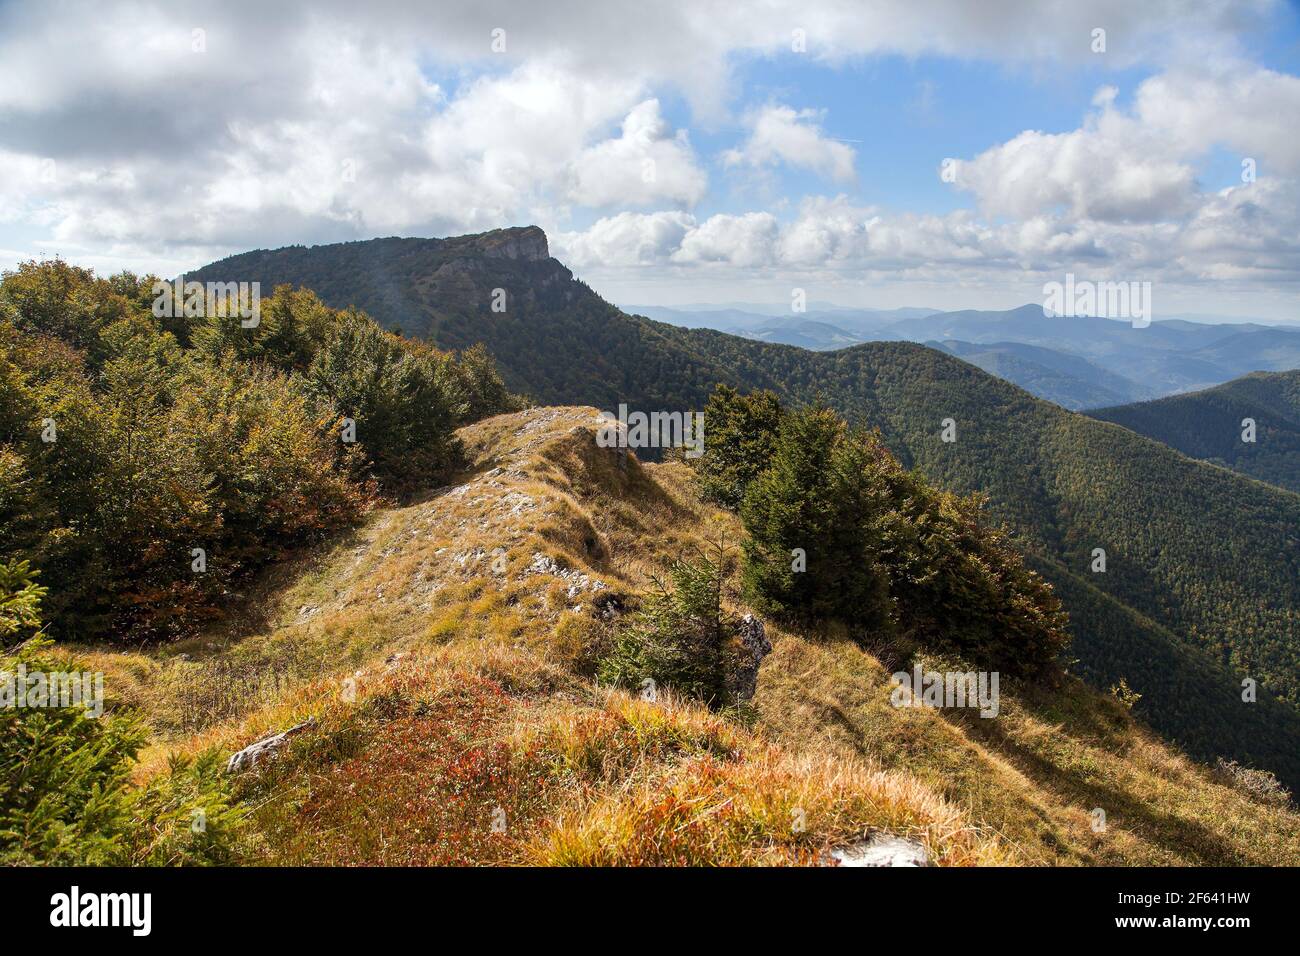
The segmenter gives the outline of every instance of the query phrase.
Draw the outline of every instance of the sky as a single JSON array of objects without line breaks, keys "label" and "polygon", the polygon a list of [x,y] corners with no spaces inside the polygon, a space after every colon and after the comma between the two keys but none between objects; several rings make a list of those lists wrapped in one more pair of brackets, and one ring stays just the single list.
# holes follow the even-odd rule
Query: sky
[{"label": "sky", "polygon": [[547,231],[551,252],[610,301],[650,305],[807,300],[862,307],[1005,308],[1042,300],[1044,283],[1065,279],[1151,282],[1154,317],[1193,313],[1300,321],[1300,9],[1285,2],[817,0],[713,3],[702,0],[343,2],[0,2],[0,268],[54,256],[107,273],[124,269],[169,277],[238,251],[389,236],[447,236],[534,223]]}]

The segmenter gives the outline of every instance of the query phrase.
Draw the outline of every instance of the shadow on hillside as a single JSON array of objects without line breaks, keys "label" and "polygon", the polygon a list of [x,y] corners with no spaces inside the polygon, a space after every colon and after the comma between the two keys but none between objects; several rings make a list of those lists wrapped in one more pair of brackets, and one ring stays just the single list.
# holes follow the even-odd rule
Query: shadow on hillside
[{"label": "shadow on hillside", "polygon": [[607,571],[610,556],[604,542],[605,533],[617,529],[618,536],[653,539],[663,535],[665,529],[693,518],[694,512],[684,506],[654,478],[636,455],[616,448],[604,448],[597,445],[591,432],[587,432],[571,440],[554,442],[543,451],[542,460],[557,472],[557,484],[571,492],[580,504],[583,529],[581,533],[583,550],[587,559]]},{"label": "shadow on hillside", "polygon": [[172,642],[165,650],[171,653],[183,653],[196,660],[217,655],[249,636],[265,632],[273,628],[281,611],[283,595],[307,576],[325,570],[339,551],[362,546],[365,540],[364,525],[349,527],[315,541],[302,544],[236,582],[236,586],[219,608],[219,619],[201,628],[195,633]]},{"label": "shadow on hillside", "polygon": [[1099,808],[1105,811],[1108,825],[1122,827],[1170,851],[1194,853],[1202,865],[1239,865],[1259,862],[1241,857],[1238,847],[1201,824],[1160,810],[1152,801],[1140,799],[1127,791],[1103,784],[1079,771],[1054,763],[1008,735],[998,721],[961,717],[956,719],[968,733],[995,751],[1043,789],[1056,795],[1062,802],[1080,807],[1086,812]]}]

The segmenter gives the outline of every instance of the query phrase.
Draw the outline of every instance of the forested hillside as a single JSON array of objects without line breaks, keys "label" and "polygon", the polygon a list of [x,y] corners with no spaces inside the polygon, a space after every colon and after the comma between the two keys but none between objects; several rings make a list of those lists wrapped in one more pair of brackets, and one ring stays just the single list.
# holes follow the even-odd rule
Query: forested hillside
[{"label": "forested hillside", "polygon": [[[252,569],[357,523],[376,501],[434,483],[460,463],[457,426],[516,406],[481,349],[451,354],[385,332],[361,312],[329,310],[311,292],[282,289],[260,301],[260,316],[246,320],[228,302],[194,301],[192,310],[154,309],[153,280],[125,273],[105,279],[57,260],[25,264],[0,282],[0,573],[8,591],[41,597],[50,632],[62,637],[132,640],[177,634],[216,614]],[[25,639],[32,627],[0,630],[5,642]]]},{"label": "forested hillside", "polygon": [[427,339],[443,349],[463,349],[480,342],[488,345],[508,386],[541,404],[564,404],[577,395],[599,407],[615,407],[619,401],[642,402],[653,396],[659,407],[701,407],[714,381],[741,383],[726,368],[677,339],[675,326],[629,318],[574,278],[569,270],[548,255],[545,234],[534,226],[450,239],[388,239],[247,253],[216,262],[187,276],[198,281],[259,281],[265,289],[284,283],[311,289],[334,308],[358,307],[385,327]]},{"label": "forested hillside", "polygon": [[[364,305],[384,324],[427,335],[441,348],[484,342],[499,362],[506,382],[543,402],[588,403],[611,409],[619,402],[647,410],[702,409],[716,382],[770,390],[794,405],[820,398],[853,422],[879,428],[885,443],[900,460],[953,491],[987,493],[992,514],[1007,524],[1065,594],[1082,669],[1101,683],[1123,677],[1144,696],[1138,712],[1196,753],[1225,752],[1275,768],[1292,782],[1300,780],[1300,572],[1300,498],[1189,459],[1130,431],[1063,410],[952,357],[909,343],[873,343],[825,354],[748,340],[705,329],[687,330],[620,313],[548,258],[541,231],[527,228],[451,240],[392,240],[246,254],[203,269],[201,278],[310,284],[333,306]],[[1261,683],[1259,703],[1242,702],[1242,678]],[[494,289],[506,289],[505,311],[493,312]],[[1092,571],[1096,548],[1106,551],[1106,571]],[[952,419],[956,441],[941,441],[945,419]],[[354,287],[347,277],[367,273]]]},{"label": "forested hillside", "polygon": [[[1088,413],[1092,418],[1112,422],[1167,445],[1191,457],[1213,462],[1266,482],[1300,493],[1300,371],[1282,372],[1257,372],[1203,391],[1168,397],[1153,401],[1096,409]],[[1245,424],[1248,419],[1254,422],[1254,433],[1250,435]]]}]

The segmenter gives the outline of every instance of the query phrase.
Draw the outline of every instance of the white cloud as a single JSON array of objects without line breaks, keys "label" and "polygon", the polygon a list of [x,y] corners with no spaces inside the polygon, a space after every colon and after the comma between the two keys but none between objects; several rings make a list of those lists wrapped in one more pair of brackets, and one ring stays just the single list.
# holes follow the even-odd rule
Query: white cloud
[{"label": "white cloud", "polygon": [[553,256],[557,255],[574,267],[650,265],[666,261],[696,224],[695,218],[688,213],[668,211],[645,214],[626,212],[599,220],[584,232],[556,233],[550,237]]},{"label": "white cloud", "polygon": [[1140,85],[1135,96],[1135,112],[1144,126],[1157,131],[1170,142],[1172,148],[1184,155],[1197,155],[1216,143],[1258,160],[1271,173],[1300,176],[1300,138],[1294,129],[1300,113],[1300,78],[1236,61],[1209,69],[1180,68],[1151,77]]},{"label": "white cloud", "polygon": [[747,165],[760,168],[780,164],[809,169],[822,176],[843,182],[853,179],[855,154],[852,148],[825,135],[818,124],[823,115],[821,111],[806,109],[797,111],[785,105],[771,104],[752,114],[748,119],[751,130],[748,140],[736,149],[725,151],[722,161],[730,166]]},{"label": "white cloud", "polygon": [[1075,131],[1055,134],[1029,130],[958,165],[956,186],[973,193],[986,216],[1024,218],[1062,210],[1077,220],[1165,222],[1182,218],[1202,205],[1193,164],[1216,147],[1227,147],[1255,160],[1268,172],[1288,176],[1300,175],[1300,140],[1291,128],[1300,112],[1300,78],[1237,63],[1231,66],[1154,75],[1138,86],[1131,112],[1115,107],[1117,89],[1104,86],[1093,100],[1098,109]]},{"label": "white cloud", "polygon": [[1187,270],[1202,278],[1251,278],[1295,283],[1300,277],[1300,185],[1295,180],[1265,179],[1252,184],[1225,189],[1209,198],[1180,231],[1173,251]]},{"label": "white cloud", "polygon": [[773,262],[779,230],[775,217],[765,212],[752,212],[737,216],[720,214],[713,216],[685,234],[680,245],[669,258],[676,263],[721,263],[741,267],[763,267]]},{"label": "white cloud", "polygon": [[[543,5],[475,0],[442,0],[433,7],[374,0],[364,10],[342,0],[277,4],[239,0],[224,4],[142,1],[128,5],[66,3],[56,19],[40,2],[0,3],[0,221],[7,246],[39,233],[45,248],[148,268],[262,246],[333,241],[394,233],[440,235],[534,221],[549,227],[558,253],[585,267],[748,273],[760,269],[833,274],[1018,274],[1074,262],[1185,277],[1242,276],[1284,282],[1296,279],[1297,200],[1300,142],[1288,125],[1300,111],[1300,79],[1242,63],[1242,41],[1273,3],[1030,0],[850,3],[810,0],[739,5],[554,2]],[[662,105],[683,97],[714,129],[730,127],[726,109],[741,102],[729,77],[735,61],[789,54],[792,30],[806,31],[808,58],[827,65],[872,54],[957,55],[1014,64],[1159,68],[1121,109],[1118,90],[1104,89],[1077,130],[1024,132],[964,162],[958,180],[980,210],[936,216],[858,207],[850,199],[809,198],[793,216],[762,209],[696,217],[710,186],[688,131],[668,122]],[[823,133],[821,112],[773,103],[748,115],[746,139],[722,158],[736,168],[802,167],[852,189],[855,152]],[[1260,182],[1208,195],[1196,181],[1197,163],[1215,144],[1259,160]],[[1091,54],[1091,29],[1108,29],[1107,54]],[[559,231],[587,211],[603,216],[587,229]],[[507,30],[507,53],[490,53],[491,30]],[[203,29],[206,53],[193,52],[193,29]]]},{"label": "white cloud", "polygon": [[[495,57],[510,63],[562,50],[575,71],[602,75],[654,77],[675,83],[684,94],[706,96],[725,88],[728,56],[790,52],[793,30],[805,32],[808,56],[825,60],[876,54],[937,54],[1045,64],[1100,62],[1091,49],[1091,31],[1100,24],[1108,30],[1108,49],[1100,63],[1116,67],[1169,63],[1176,57],[1193,63],[1237,49],[1240,35],[1261,27],[1278,0],[1092,0],[1011,0],[974,4],[966,0],[876,0],[869,4],[821,0],[771,0],[762,4],[700,4],[691,0],[592,5],[588,0],[557,0],[544,4],[491,0],[441,0],[433,6],[393,0],[371,0],[362,13],[352,0],[317,0],[268,4],[261,0],[181,0],[108,4],[88,1],[61,3],[57,19],[40,0],[7,3],[0,15],[0,104],[45,109],[74,104],[94,89],[110,98],[131,93],[172,96],[207,92],[223,97],[267,76],[300,77],[302,63],[319,56],[322,44],[353,43],[366,50],[408,60],[417,49],[441,61],[461,64],[489,60],[492,29],[506,30],[506,52]],[[204,61],[191,56],[192,29],[204,29],[209,57]],[[285,84],[268,106],[293,93]]]},{"label": "white cloud", "polygon": [[1028,131],[957,166],[957,187],[973,191],[985,215],[1023,218],[1063,209],[1074,218],[1106,220],[1156,220],[1185,213],[1194,199],[1195,177],[1192,166],[1171,155],[1158,133],[1106,106],[1080,129],[1062,135]]},{"label": "white cloud", "polygon": [[874,207],[857,207],[845,198],[810,197],[791,220],[783,223],[770,214],[716,215],[699,222],[679,215],[625,213],[564,237],[564,250],[577,265],[600,270],[628,265],[723,270],[739,278],[754,270],[786,276],[846,279],[917,277],[964,281],[1001,276],[1019,279],[1074,271],[1097,278],[1146,279],[1188,283],[1225,278],[1294,281],[1300,276],[1300,187],[1292,180],[1238,186],[1202,198],[1199,206],[1178,222],[1076,222],[1062,215],[1045,215],[994,225],[965,210],[943,215],[888,214]]},{"label": "white cloud", "polygon": [[588,206],[606,206],[624,204],[643,205],[662,200],[674,201],[685,206],[693,206],[703,197],[708,179],[697,163],[685,130],[674,131],[661,115],[659,101],[651,98],[633,107],[623,122],[621,137],[609,139],[583,150],[574,162],[574,182],[568,194],[573,201]]},{"label": "white cloud", "polygon": [[[311,100],[293,119],[231,118],[209,150],[184,162],[164,150],[137,156],[104,157],[82,153],[55,161],[56,179],[41,181],[44,157],[12,151],[0,155],[9,176],[0,177],[0,196],[9,210],[39,210],[57,239],[79,244],[145,241],[232,249],[405,232],[440,234],[486,229],[524,220],[563,221],[570,207],[671,202],[690,206],[701,197],[707,181],[683,132],[673,131],[636,82],[613,83],[582,78],[556,64],[531,60],[506,73],[473,80],[450,98],[418,73],[390,65],[381,76],[372,74],[360,48],[351,48],[310,81]],[[607,136],[621,122],[621,136]]]}]

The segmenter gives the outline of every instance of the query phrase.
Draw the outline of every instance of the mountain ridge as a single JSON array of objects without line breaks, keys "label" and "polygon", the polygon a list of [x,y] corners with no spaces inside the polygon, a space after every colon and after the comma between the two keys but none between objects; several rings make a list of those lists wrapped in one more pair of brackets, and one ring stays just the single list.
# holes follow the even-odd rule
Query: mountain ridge
[{"label": "mountain ridge", "polygon": [[[772,391],[793,404],[822,398],[851,419],[877,427],[898,459],[954,491],[987,493],[992,509],[1076,596],[1074,630],[1116,634],[1116,609],[1095,598],[1096,591],[1152,622],[1144,642],[1176,641],[1201,661],[1196,685],[1122,672],[1106,648],[1088,644],[1092,679],[1100,684],[1125,677],[1147,695],[1143,714],[1171,737],[1278,769],[1287,781],[1300,780],[1297,696],[1300,686],[1300,579],[1296,566],[1300,495],[1268,488],[1192,460],[1124,429],[1061,410],[954,357],[908,342],[870,343],[824,353],[743,339],[706,329],[690,330],[624,314],[603,300],[556,260],[508,260],[454,253],[476,247],[467,239],[458,247],[425,246],[423,262],[407,255],[385,265],[382,284],[360,275],[361,249],[285,254],[262,261],[255,275],[208,267],[193,276],[307,284],[332,305],[355,304],[446,349],[482,342],[493,352],[509,385],[546,404],[581,402],[604,408],[701,409],[715,383]],[[1239,698],[1239,677],[1263,679],[1262,707],[1247,711]],[[1104,575],[1088,571],[1095,547],[1106,549],[1110,563]],[[944,419],[956,422],[958,440],[951,445],[939,440]],[[492,312],[494,289],[506,289],[506,311]],[[1270,686],[1293,702],[1274,701]]]},{"label": "mountain ridge", "polygon": [[[1058,693],[1031,683],[1003,685],[999,719],[891,704],[889,648],[870,649],[832,632],[767,626],[773,649],[759,668],[752,717],[742,722],[660,689],[655,700],[592,683],[587,656],[607,625],[594,598],[648,589],[661,566],[718,534],[739,535],[736,517],[700,502],[685,462],[645,463],[597,445],[595,408],[539,407],[482,420],[457,432],[468,453],[466,472],[414,502],[380,509],[357,534],[266,575],[247,595],[251,614],[157,655],[84,649],[164,732],[139,771],[146,779],[165,772],[169,752],[236,751],[283,727],[315,722],[249,785],[256,796],[254,861],[270,864],[585,863],[828,864],[828,850],[860,843],[863,833],[894,833],[916,841],[936,865],[1268,864],[1300,858],[1295,809],[1250,796],[1221,771],[1192,762],[1146,729],[1120,700],[1070,679]],[[255,686],[274,685],[260,695],[222,693],[233,673]],[[492,808],[503,807],[510,829],[494,835],[488,825]],[[1092,813],[1104,806],[1108,830],[1097,833]],[[806,811],[807,827],[789,826],[795,809]],[[405,839],[375,838],[400,828]]]},{"label": "mountain ridge", "polygon": [[[1115,423],[1174,448],[1191,457],[1221,465],[1239,473],[1300,493],[1300,371],[1283,372],[1255,372],[1210,389],[1138,403],[1089,410],[1090,417]],[[1246,421],[1255,422],[1254,441],[1244,441]]]}]

